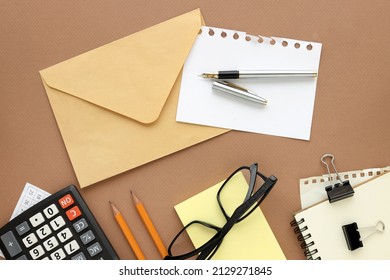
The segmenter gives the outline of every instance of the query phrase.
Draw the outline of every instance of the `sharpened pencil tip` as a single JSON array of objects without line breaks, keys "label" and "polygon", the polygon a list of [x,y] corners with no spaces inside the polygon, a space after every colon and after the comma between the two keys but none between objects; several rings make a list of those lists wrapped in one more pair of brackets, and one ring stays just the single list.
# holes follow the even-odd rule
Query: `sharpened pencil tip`
[{"label": "sharpened pencil tip", "polygon": [[136,194],[131,191],[132,199],[133,197],[133,202],[136,204],[140,203],[140,202],[139,198],[135,195]]}]

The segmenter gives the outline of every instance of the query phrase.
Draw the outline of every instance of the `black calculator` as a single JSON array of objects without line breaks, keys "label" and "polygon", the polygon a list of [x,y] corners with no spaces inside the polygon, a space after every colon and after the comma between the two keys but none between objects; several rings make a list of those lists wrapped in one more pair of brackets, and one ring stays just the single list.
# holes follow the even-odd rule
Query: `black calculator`
[{"label": "black calculator", "polygon": [[23,212],[3,226],[0,230],[0,247],[6,259],[17,260],[66,260],[119,259],[115,251],[75,186],[71,185],[50,196]]}]

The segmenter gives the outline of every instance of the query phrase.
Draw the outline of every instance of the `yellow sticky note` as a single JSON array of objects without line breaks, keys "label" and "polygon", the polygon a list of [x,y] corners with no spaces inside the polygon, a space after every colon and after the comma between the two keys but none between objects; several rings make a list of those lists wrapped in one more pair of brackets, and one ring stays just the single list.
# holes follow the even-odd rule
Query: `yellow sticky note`
[{"label": "yellow sticky note", "polygon": [[[258,208],[250,215],[245,219],[234,226],[225,237],[220,247],[212,259],[229,260],[248,260],[263,259],[274,260],[285,259],[284,254],[279,245],[267,221],[260,208]],[[194,220],[201,220],[215,225],[221,227],[227,222],[219,207],[216,197],[219,189],[223,182],[217,184],[175,206],[175,210],[184,226]],[[226,208],[240,204],[242,196],[247,190],[248,184],[241,172],[232,177],[235,187],[229,195],[229,204]],[[194,226],[196,227],[189,227],[187,231],[192,242],[196,248],[202,245],[210,239],[215,232],[214,231]]]}]

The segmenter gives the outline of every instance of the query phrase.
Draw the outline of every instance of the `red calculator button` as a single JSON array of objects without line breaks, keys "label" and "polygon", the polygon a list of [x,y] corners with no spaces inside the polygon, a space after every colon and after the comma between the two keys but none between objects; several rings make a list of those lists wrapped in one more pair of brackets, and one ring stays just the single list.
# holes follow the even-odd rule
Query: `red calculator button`
[{"label": "red calculator button", "polygon": [[81,215],[81,212],[79,208],[77,207],[79,206],[74,206],[74,207],[70,209],[67,212],[66,210],[66,214],[69,220],[71,221],[75,219]]},{"label": "red calculator button", "polygon": [[63,197],[58,200],[59,203],[63,210],[64,209],[68,207],[74,203],[74,201],[71,195],[69,194],[67,194],[67,195]]}]

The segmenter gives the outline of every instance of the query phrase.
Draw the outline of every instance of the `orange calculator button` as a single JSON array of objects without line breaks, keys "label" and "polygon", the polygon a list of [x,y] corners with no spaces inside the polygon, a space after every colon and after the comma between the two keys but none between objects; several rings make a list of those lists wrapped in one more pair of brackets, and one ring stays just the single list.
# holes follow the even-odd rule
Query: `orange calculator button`
[{"label": "orange calculator button", "polygon": [[71,221],[75,219],[81,215],[81,212],[79,208],[77,207],[79,206],[74,206],[74,207],[70,209],[67,212],[66,210],[66,214],[69,220]]},{"label": "orange calculator button", "polygon": [[74,203],[73,197],[69,194],[67,194],[67,195],[63,197],[58,200],[59,203],[62,208],[63,209],[64,209],[68,207]]}]

